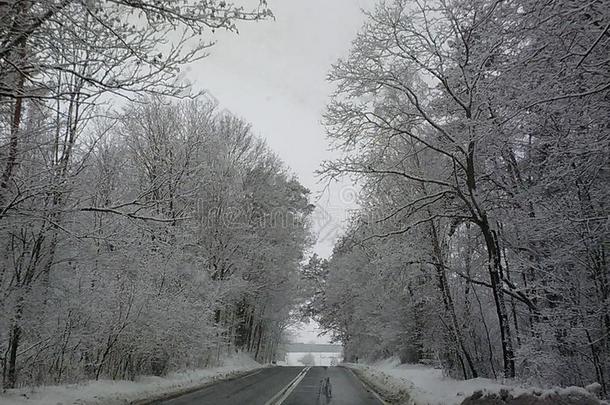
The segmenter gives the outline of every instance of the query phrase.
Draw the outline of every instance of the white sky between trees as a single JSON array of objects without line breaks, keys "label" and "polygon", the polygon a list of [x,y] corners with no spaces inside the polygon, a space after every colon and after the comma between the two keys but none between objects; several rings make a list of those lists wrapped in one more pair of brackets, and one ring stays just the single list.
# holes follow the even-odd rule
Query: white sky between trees
[{"label": "white sky between trees", "polygon": [[[252,124],[255,133],[266,140],[271,148],[277,153],[312,193],[312,200],[319,208],[314,216],[314,230],[319,236],[313,251],[324,257],[330,256],[335,238],[348,214],[348,209],[355,206],[353,188],[349,181],[332,186],[329,190],[324,190],[325,185],[314,175],[322,160],[332,158],[321,122],[321,115],[324,110],[332,88],[325,80],[332,64],[339,58],[347,55],[352,41],[364,20],[362,9],[371,9],[376,0],[269,0],[268,3],[277,19],[239,25],[240,35],[217,31],[212,38],[218,42],[210,51],[210,55],[186,68],[185,75],[196,90],[207,89],[220,103],[220,108],[226,108]],[[254,8],[259,0],[236,0],[236,4],[243,4],[246,9]]]}]

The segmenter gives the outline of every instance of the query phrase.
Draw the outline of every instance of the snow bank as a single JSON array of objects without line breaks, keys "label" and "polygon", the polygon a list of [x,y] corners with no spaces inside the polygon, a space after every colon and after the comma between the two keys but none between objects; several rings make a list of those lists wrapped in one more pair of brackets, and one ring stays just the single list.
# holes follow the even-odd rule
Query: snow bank
[{"label": "snow bank", "polygon": [[[504,402],[495,402],[485,401],[492,398],[494,394],[508,396],[515,398],[530,396],[547,397],[558,394],[572,394],[576,392],[592,401],[586,403],[597,404],[607,404],[604,402],[598,401],[583,388],[573,387],[562,389],[543,390],[537,389],[525,389],[507,382],[503,384],[494,379],[479,378],[468,380],[456,380],[444,375],[442,370],[419,364],[400,364],[399,359],[389,359],[372,365],[354,364],[344,364],[354,371],[364,380],[392,403],[404,405],[460,405],[466,398],[479,400],[482,402],[465,402],[469,404],[500,404]],[[518,405],[526,402],[510,402]]]},{"label": "snow bank", "polygon": [[55,386],[47,386],[9,390],[5,393],[0,393],[0,405],[88,405],[123,405],[153,397],[190,390],[219,379],[230,378],[263,366],[244,354],[239,354],[224,360],[222,367],[194,370],[172,373],[164,377],[143,376],[135,381],[111,381],[107,380],[91,381],[75,384]]},{"label": "snow bank", "polygon": [[[381,389],[381,394],[390,394],[391,402],[396,402],[397,397],[401,399],[399,403],[419,405],[458,405],[468,396],[479,390],[486,389],[497,390],[510,388],[491,379],[480,378],[463,381],[444,376],[442,370],[419,364],[400,364],[399,359],[389,359],[372,365],[354,364],[345,364],[356,372],[376,389]],[[408,402],[403,398],[409,397]]]},{"label": "snow bank", "polygon": [[491,393],[483,391],[479,391],[463,401],[461,405],[607,405],[607,403],[598,399],[586,389],[579,387],[569,387],[565,388],[558,388],[547,390],[540,390],[533,388],[525,390],[520,389],[506,390]]}]

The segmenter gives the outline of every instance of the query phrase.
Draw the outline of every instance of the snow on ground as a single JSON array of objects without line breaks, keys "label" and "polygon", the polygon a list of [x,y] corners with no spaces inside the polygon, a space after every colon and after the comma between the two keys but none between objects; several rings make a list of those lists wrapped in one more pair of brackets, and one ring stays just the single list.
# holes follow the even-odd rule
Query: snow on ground
[{"label": "snow on ground", "polygon": [[419,364],[400,364],[399,359],[389,359],[371,365],[355,364],[348,364],[349,367],[357,370],[375,386],[379,384],[384,385],[392,391],[402,390],[407,392],[412,404],[420,405],[457,405],[467,397],[476,391],[481,389],[496,390],[511,388],[492,379],[479,378],[468,380],[456,380],[444,375],[442,370]]},{"label": "snow on ground", "polygon": [[542,390],[542,389],[518,387],[515,382],[508,381],[503,384],[496,380],[483,378],[479,378],[467,380],[456,380],[444,375],[442,370],[419,364],[400,364],[399,359],[390,359],[370,365],[358,364],[344,364],[352,369],[362,378],[394,403],[398,403],[406,405],[458,405],[467,397],[478,391],[486,393],[500,392],[500,390],[508,390],[513,396],[540,391],[543,395],[558,394],[565,395],[571,392],[576,392],[582,395],[590,396],[585,389],[577,387],[570,387],[563,389]]},{"label": "snow on ground", "polygon": [[145,376],[139,378],[135,381],[113,381],[109,380],[91,381],[76,384],[15,389],[4,393],[0,393],[0,405],[111,405],[128,404],[132,402],[197,387],[218,379],[226,378],[262,367],[263,366],[244,354],[239,354],[224,360],[222,367],[194,370],[172,373],[164,377]]}]

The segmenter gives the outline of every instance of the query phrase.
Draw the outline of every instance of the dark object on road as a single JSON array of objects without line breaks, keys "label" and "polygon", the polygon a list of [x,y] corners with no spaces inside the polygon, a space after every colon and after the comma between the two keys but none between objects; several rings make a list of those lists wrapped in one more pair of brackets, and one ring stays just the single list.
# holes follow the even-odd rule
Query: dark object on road
[{"label": "dark object on road", "polygon": [[319,397],[320,397],[324,396],[327,400],[328,399],[332,398],[332,386],[329,377],[326,377],[320,381],[320,386]]}]

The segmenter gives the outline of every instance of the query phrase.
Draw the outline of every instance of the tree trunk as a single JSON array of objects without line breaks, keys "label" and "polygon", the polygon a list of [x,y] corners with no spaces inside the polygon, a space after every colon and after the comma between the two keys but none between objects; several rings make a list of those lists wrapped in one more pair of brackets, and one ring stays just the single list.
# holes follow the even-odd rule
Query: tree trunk
[{"label": "tree trunk", "polygon": [[[477,378],[478,374],[471,356],[465,344],[461,327],[458,321],[453,301],[446,276],[446,268],[442,254],[437,230],[433,220],[430,223],[434,254],[437,263],[436,267],[437,271],[437,277],[439,289],[442,295],[444,305],[446,311],[449,315],[451,320],[451,328],[455,341],[462,352],[468,365],[472,378]],[[464,367],[464,378],[469,379]]]},{"label": "tree trunk", "polygon": [[[18,135],[22,117],[23,105],[23,97],[18,97],[15,102],[10,132],[10,136],[8,148],[8,153],[5,166],[0,182],[0,204],[4,205],[6,189],[8,189],[11,178],[17,161],[18,141]],[[24,85],[24,78],[22,74],[19,77],[17,85],[17,93],[22,93]]]},{"label": "tree trunk", "polygon": [[513,348],[512,337],[508,315],[503,293],[501,277],[502,275],[501,254],[498,243],[496,232],[491,229],[487,217],[483,216],[478,225],[479,225],[484,237],[488,254],[488,268],[492,289],[501,335],[501,340],[504,368],[504,376],[507,378],[515,378],[515,373],[514,352]]},{"label": "tree trunk", "polygon": [[[12,327],[9,342],[9,354],[6,375],[6,380],[4,388],[10,389],[15,388],[17,379],[17,368],[16,370],[17,353],[20,341],[21,333],[21,328],[19,324],[20,320],[16,318]],[[18,312],[20,318],[21,311]]]}]

